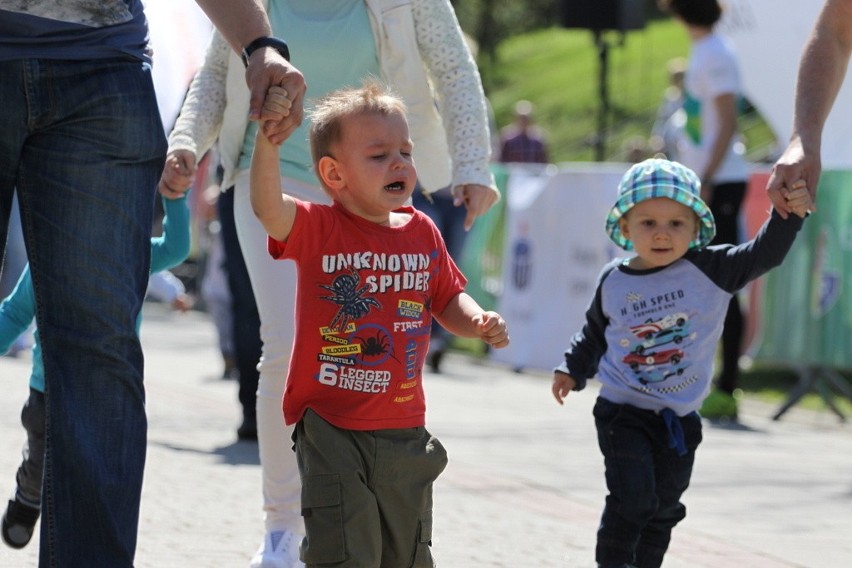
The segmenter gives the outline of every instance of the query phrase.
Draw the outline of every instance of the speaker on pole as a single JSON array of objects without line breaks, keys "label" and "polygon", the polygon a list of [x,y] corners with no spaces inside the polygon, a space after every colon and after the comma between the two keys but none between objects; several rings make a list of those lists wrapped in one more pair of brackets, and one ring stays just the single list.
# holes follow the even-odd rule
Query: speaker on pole
[{"label": "speaker on pole", "polygon": [[563,0],[561,4],[561,26],[568,28],[580,28],[598,31],[609,30],[623,31],[644,29],[646,20],[645,13],[645,0]]},{"label": "speaker on pole", "polygon": [[563,27],[587,29],[592,31],[599,58],[599,97],[598,126],[594,144],[596,161],[603,161],[606,153],[606,135],[610,110],[608,82],[608,57],[611,44],[604,31],[619,31],[622,41],[626,32],[630,30],[639,30],[645,28],[645,0],[561,0],[561,23]]}]

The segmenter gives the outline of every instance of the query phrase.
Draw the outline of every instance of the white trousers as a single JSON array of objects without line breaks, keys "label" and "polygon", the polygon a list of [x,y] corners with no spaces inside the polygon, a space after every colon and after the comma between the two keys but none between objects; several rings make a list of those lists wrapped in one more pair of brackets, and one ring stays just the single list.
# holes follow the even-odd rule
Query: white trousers
[{"label": "white trousers", "polygon": [[[304,527],[300,512],[301,484],[291,437],[294,426],[285,426],[282,408],[282,400],[294,335],[294,305],[296,281],[296,269],[293,261],[275,260],[267,253],[267,236],[262,226],[253,213],[250,202],[248,170],[242,170],[235,179],[234,212],[237,233],[257,304],[261,323],[260,334],[263,345],[257,396],[257,428],[262,477],[263,504],[267,532],[285,529],[304,535]],[[308,201],[329,203],[329,199],[318,185],[314,186],[284,177],[283,181],[289,194]]]}]

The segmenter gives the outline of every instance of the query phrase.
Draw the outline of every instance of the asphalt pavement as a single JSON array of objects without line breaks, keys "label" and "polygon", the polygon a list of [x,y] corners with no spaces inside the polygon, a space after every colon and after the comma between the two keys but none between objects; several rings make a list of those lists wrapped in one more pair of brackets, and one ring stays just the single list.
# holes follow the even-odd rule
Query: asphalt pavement
[{"label": "asphalt pavement", "polygon": [[[451,353],[442,374],[426,374],[428,429],[442,440],[449,453],[449,465],[435,485],[434,557],[445,568],[506,567],[593,567],[595,532],[606,492],[591,411],[596,394],[593,381],[585,392],[572,393],[562,408],[550,396],[550,374],[544,371],[513,372],[510,368]],[[146,357],[149,440],[136,561],[137,568],[245,568],[262,537],[260,469],[256,444],[235,440],[240,417],[236,382],[223,379],[213,324],[203,312],[174,313],[157,304],[146,304],[141,334]],[[850,426],[829,412],[813,412],[794,408],[778,421],[771,420],[776,408],[746,400],[739,423],[723,426],[706,422],[690,488],[683,498],[689,515],[675,530],[664,568],[852,568],[852,441]],[[6,394],[0,398],[0,488],[11,494],[24,436],[18,414],[27,394],[30,359],[27,352],[17,358],[0,357],[0,374]],[[0,566],[7,568],[37,567],[38,534],[19,552],[0,544]]]}]

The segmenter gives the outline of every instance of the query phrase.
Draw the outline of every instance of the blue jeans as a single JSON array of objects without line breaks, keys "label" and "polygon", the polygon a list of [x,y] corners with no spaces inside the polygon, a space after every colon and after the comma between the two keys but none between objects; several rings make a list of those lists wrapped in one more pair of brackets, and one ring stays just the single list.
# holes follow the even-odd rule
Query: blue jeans
[{"label": "blue jeans", "polygon": [[686,516],[686,507],[679,501],[690,482],[696,449],[702,438],[700,418],[695,413],[681,418],[687,452],[681,457],[669,444],[668,430],[662,417],[654,412],[627,405],[619,405],[598,397],[594,410],[599,445],[604,458],[606,483],[609,491],[597,536],[596,560],[600,568],[620,568],[630,566],[638,568],[659,568],[669,544],[672,528]]},{"label": "blue jeans", "polygon": [[[461,263],[464,246],[467,234],[464,228],[464,222],[467,211],[464,206],[456,207],[453,203],[453,198],[450,188],[445,188],[430,194],[431,202],[423,195],[419,185],[412,197],[412,203],[414,207],[431,218],[442,235],[449,255],[457,264]],[[435,321],[433,321],[431,332],[431,349],[443,350],[453,336]]]},{"label": "blue jeans", "polygon": [[0,61],[0,232],[4,247],[9,203],[16,188],[37,301],[37,324],[42,342],[45,368],[47,417],[40,556],[40,567],[120,568],[133,566],[146,447],[147,425],[144,404],[143,357],[135,326],[147,283],[150,261],[150,240],[155,187],[164,164],[166,144],[153,87],[150,66],[134,59],[117,59],[86,62],[38,60]]},{"label": "blue jeans", "polygon": [[239,372],[239,385],[238,396],[243,412],[243,419],[256,420],[256,403],[259,378],[258,363],[261,357],[263,344],[260,337],[260,318],[250,279],[238,238],[234,215],[234,199],[235,191],[233,187],[218,195],[217,206],[225,254],[225,263],[229,288],[232,299],[233,329],[236,366]]}]

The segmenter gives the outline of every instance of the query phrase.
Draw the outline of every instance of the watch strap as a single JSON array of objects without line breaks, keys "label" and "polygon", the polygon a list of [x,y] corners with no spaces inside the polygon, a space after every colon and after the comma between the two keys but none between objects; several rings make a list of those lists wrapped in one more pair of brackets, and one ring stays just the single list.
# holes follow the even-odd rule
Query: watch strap
[{"label": "watch strap", "polygon": [[271,47],[277,51],[289,62],[290,56],[288,44],[282,39],[269,36],[262,36],[252,41],[243,48],[241,55],[244,65],[248,68],[249,59],[253,52],[263,47]]}]

